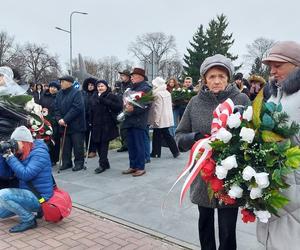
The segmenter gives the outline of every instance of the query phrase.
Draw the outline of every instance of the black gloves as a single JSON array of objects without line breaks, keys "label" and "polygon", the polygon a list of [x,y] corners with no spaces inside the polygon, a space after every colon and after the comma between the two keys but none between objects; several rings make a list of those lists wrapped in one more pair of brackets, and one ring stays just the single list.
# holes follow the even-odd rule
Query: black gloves
[{"label": "black gloves", "polygon": [[195,132],[194,139],[196,141],[197,141],[203,138],[204,138],[204,136],[201,132],[197,132],[196,134]]}]

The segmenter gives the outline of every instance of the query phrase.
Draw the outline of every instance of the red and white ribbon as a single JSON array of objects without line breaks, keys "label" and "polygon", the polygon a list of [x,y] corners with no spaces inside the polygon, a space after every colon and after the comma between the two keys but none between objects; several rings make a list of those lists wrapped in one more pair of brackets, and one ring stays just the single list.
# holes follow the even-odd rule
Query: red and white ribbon
[{"label": "red and white ribbon", "polygon": [[[227,124],[227,120],[229,116],[233,113],[234,104],[230,98],[221,104],[219,104],[213,113],[213,120],[211,126],[211,136],[207,138],[201,139],[196,142],[191,149],[188,162],[183,170],[171,188],[169,192],[170,193],[174,187],[185,175],[189,173],[185,181],[181,190],[180,199],[180,204],[182,204],[183,199],[187,191],[194,180],[200,172],[204,165],[206,159],[209,159],[212,155],[212,149],[209,143],[214,140],[219,129],[223,127],[225,128]],[[201,156],[197,161],[196,158],[200,151],[201,152]]]}]

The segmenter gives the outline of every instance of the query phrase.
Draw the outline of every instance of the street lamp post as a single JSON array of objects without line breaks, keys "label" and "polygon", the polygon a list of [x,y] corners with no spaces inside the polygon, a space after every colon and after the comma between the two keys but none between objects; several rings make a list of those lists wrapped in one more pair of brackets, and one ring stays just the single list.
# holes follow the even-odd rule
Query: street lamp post
[{"label": "street lamp post", "polygon": [[72,18],[73,14],[81,14],[86,15],[89,13],[77,11],[73,11],[72,13],[71,11],[70,18],[70,26],[69,30],[61,29],[63,28],[55,27],[55,28],[61,31],[63,31],[67,33],[69,33],[70,41],[70,75],[72,75]]}]

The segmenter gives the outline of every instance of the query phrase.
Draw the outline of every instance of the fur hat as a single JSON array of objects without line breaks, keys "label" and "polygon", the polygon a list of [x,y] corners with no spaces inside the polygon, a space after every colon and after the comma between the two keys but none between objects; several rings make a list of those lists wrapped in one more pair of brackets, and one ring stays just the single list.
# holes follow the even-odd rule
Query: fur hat
[{"label": "fur hat", "polygon": [[265,85],[266,82],[264,78],[258,75],[251,75],[248,80],[250,83],[254,81],[254,82],[258,82],[262,85]]},{"label": "fur hat", "polygon": [[228,72],[229,79],[231,79],[233,74],[234,68],[234,67],[230,59],[220,54],[216,54],[216,55],[209,57],[206,58],[203,62],[200,68],[200,74],[204,79],[204,75],[208,72],[207,71],[213,67],[218,66],[225,68]]},{"label": "fur hat", "polygon": [[33,142],[33,138],[31,133],[29,129],[24,126],[19,126],[21,127],[17,127],[11,135],[11,139],[13,139],[17,141],[32,142]]},{"label": "fur hat", "polygon": [[288,62],[300,67],[300,44],[293,41],[282,41],[284,42],[279,42],[274,45],[271,49],[268,57],[264,59],[263,60],[262,62],[267,65],[272,61],[277,62]]}]

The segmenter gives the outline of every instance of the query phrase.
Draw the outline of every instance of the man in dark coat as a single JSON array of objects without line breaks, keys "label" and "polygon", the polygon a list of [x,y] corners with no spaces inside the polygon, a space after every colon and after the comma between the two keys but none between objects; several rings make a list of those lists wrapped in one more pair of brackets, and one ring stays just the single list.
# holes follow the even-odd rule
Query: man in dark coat
[{"label": "man in dark coat", "polygon": [[76,171],[83,169],[84,165],[84,135],[86,128],[85,114],[85,110],[83,98],[79,90],[75,89],[73,86],[74,78],[71,76],[64,76],[59,79],[61,84],[61,89],[58,93],[56,97],[55,104],[55,113],[56,119],[62,130],[66,132],[62,158],[62,166],[60,166],[60,170],[64,170],[72,167],[72,148],[74,152],[74,166],[71,170]]},{"label": "man in dark coat", "polygon": [[90,137],[91,133],[91,127],[89,123],[90,118],[89,117],[89,112],[86,112],[90,109],[91,105],[92,95],[96,92],[96,85],[97,79],[92,77],[88,77],[90,78],[85,79],[82,86],[82,93],[84,100],[85,107],[86,113],[86,129],[85,136],[86,150],[88,150],[87,155],[88,153],[88,158],[92,158],[96,156],[96,148],[92,141]]},{"label": "man in dark coat", "polygon": [[[119,72],[120,76],[121,82],[116,82],[114,92],[120,99],[121,100],[123,99],[123,95],[126,90],[127,89],[132,87],[132,83],[130,77],[130,71],[126,70]],[[128,150],[127,147],[127,128],[126,130],[123,126],[123,121],[120,125],[120,133],[122,145],[121,148],[118,149],[117,152],[123,152]]]},{"label": "man in dark coat", "polygon": [[[146,173],[145,169],[145,161],[146,143],[145,143],[147,135],[147,124],[148,118],[149,106],[144,109],[129,103],[126,103],[125,110],[126,114],[125,119],[123,123],[123,128],[127,129],[128,134],[127,139],[128,146],[129,160],[130,165],[128,169],[122,172],[124,174],[131,174],[135,177],[140,176]],[[135,68],[131,74],[131,80],[133,85],[130,89],[131,91],[148,93],[147,92],[151,91],[151,87],[145,80],[145,70],[140,68]]]}]

